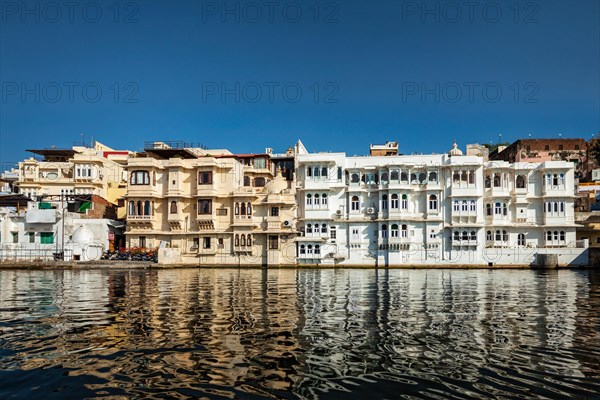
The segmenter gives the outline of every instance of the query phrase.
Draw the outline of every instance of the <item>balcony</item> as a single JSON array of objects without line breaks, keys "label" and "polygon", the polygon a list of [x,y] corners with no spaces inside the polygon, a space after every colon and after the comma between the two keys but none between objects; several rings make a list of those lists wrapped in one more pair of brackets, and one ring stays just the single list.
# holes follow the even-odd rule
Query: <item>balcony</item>
[{"label": "balcony", "polygon": [[208,184],[206,185],[197,185],[197,188],[196,195],[200,197],[213,197],[217,195],[217,191],[213,184]]},{"label": "balcony", "polygon": [[246,215],[234,215],[232,225],[238,227],[242,226],[246,226],[250,227],[255,225],[255,222],[252,216]]},{"label": "balcony", "polygon": [[168,222],[180,223],[184,221],[184,217],[182,213],[169,213],[167,218]]},{"label": "balcony", "polygon": [[450,196],[457,197],[474,197],[479,196],[479,190],[475,185],[469,186],[464,186],[452,185],[450,191]]},{"label": "balcony", "polygon": [[563,196],[567,194],[567,190],[564,184],[562,185],[550,185],[544,184],[543,189],[543,195],[546,196]]},{"label": "balcony", "polygon": [[490,197],[510,197],[511,195],[508,187],[504,186],[491,186],[493,187],[485,188],[484,195]]},{"label": "balcony", "polygon": [[149,223],[153,222],[155,217],[152,215],[127,215],[127,222],[134,223]]},{"label": "balcony", "polygon": [[453,247],[458,247],[471,246],[475,247],[479,245],[478,239],[474,238],[476,239],[452,239],[451,243]]},{"label": "balcony", "polygon": [[343,180],[339,180],[336,178],[321,177],[320,179],[314,178],[308,178],[299,182],[300,187],[306,190],[327,190],[331,187],[343,187],[344,185]]}]

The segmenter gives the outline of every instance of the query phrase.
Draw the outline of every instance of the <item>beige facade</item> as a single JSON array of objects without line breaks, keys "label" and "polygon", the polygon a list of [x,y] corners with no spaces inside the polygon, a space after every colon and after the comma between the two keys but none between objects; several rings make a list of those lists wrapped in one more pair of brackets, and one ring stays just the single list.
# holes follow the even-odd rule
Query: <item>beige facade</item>
[{"label": "beige facade", "polygon": [[37,155],[42,157],[41,161],[32,157],[19,163],[18,170],[18,179],[14,185],[19,188],[19,192],[31,197],[40,196],[83,195],[93,194],[101,197],[115,204],[126,192],[126,179],[125,166],[129,152],[114,150],[96,141],[92,147],[74,146],[70,149],[54,149],[28,150]]},{"label": "beige facade", "polygon": [[206,150],[198,148],[174,148],[162,142],[153,144],[142,153],[128,159],[127,226],[127,245],[132,248],[159,248],[159,262],[169,264],[212,265],[282,265],[295,263],[295,229],[296,213],[295,186],[293,180],[293,152],[284,155],[262,154],[235,155],[225,150]]}]

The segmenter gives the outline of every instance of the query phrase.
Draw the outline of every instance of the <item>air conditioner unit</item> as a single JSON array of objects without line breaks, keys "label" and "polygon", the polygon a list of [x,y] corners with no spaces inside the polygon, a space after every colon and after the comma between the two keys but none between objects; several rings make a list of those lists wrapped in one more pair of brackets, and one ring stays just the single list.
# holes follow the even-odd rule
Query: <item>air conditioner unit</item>
[{"label": "air conditioner unit", "polygon": [[368,207],[366,211],[368,215],[369,214],[373,214],[375,213],[375,209],[372,207]]},{"label": "air conditioner unit", "polygon": [[292,221],[286,220],[283,223],[283,225],[286,227],[290,227],[292,223],[290,222]]},{"label": "air conditioner unit", "polygon": [[342,214],[342,210],[337,210],[336,213],[337,216],[341,216]]}]

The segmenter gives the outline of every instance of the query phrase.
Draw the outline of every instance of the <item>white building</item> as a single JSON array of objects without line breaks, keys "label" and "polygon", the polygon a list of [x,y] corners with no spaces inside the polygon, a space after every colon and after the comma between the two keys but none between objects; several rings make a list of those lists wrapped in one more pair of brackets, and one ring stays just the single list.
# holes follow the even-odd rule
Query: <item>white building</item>
[{"label": "white building", "polygon": [[481,156],[465,156],[455,145],[448,154],[399,156],[372,156],[348,157],[343,153],[324,153],[302,154],[297,155],[298,213],[301,236],[297,238],[298,264],[381,266],[420,265],[524,265],[550,263],[587,265],[586,243],[576,241],[574,217],[574,167],[572,163],[561,161],[530,163],[485,162]]},{"label": "white building", "polygon": [[[115,233],[123,230],[123,222],[106,219],[84,219],[80,213],[63,210],[60,202],[51,203],[39,203],[30,201],[26,209],[18,211],[11,207],[0,207],[0,262],[25,261],[47,261],[52,260],[64,251],[64,261],[83,261],[98,260],[105,251],[109,249],[109,243]],[[51,206],[47,208],[39,207],[42,204]]]}]

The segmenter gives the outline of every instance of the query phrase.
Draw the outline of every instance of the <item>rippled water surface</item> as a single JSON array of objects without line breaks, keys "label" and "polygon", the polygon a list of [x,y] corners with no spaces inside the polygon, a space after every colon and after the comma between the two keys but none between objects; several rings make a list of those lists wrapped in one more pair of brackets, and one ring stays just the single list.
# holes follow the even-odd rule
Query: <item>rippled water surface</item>
[{"label": "rippled water surface", "polygon": [[0,271],[0,398],[190,398],[429,398],[597,398],[600,391],[600,271],[458,270],[188,270],[105,271]]}]

